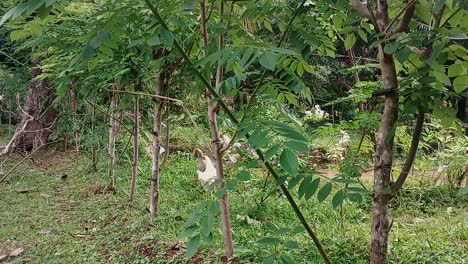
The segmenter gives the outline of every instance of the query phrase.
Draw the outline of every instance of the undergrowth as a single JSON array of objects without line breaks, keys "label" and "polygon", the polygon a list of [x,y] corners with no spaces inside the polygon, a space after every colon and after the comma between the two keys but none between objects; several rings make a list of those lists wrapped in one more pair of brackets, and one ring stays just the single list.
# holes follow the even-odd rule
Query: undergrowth
[{"label": "undergrowth", "polygon": [[[73,152],[64,152],[49,149],[40,153],[21,165],[11,176],[9,181],[0,185],[0,256],[17,247],[23,247],[26,251],[18,258],[10,259],[11,264],[26,261],[33,263],[186,263],[184,241],[179,237],[184,222],[198,204],[213,197],[205,193],[196,178],[195,162],[190,153],[179,152],[172,154],[161,179],[161,215],[152,221],[148,215],[150,176],[150,160],[143,156],[139,169],[137,194],[134,205],[130,206],[127,200],[131,170],[130,161],[124,158],[119,161],[116,168],[118,187],[116,194],[106,192],[108,180],[104,153],[100,153],[99,171],[92,172],[87,153],[82,152],[78,161]],[[468,258],[468,246],[467,199],[456,195],[456,191],[418,179],[411,179],[391,205],[392,228],[390,234],[389,263],[459,263]],[[265,178],[261,173],[255,173],[249,184],[240,185],[237,191],[230,193],[232,227],[234,235],[236,257],[242,263],[255,263],[268,262],[268,256],[275,252],[289,256],[297,263],[321,263],[321,259],[313,244],[300,228],[299,223],[285,198],[271,184],[266,191],[273,193],[261,204],[260,199],[265,196],[264,184]],[[368,263],[370,200],[368,196],[362,203],[347,203],[344,209],[345,214],[344,229],[340,227],[338,210],[332,209],[330,198],[319,204],[316,199],[300,200],[299,204],[311,225],[317,232],[334,263]],[[222,263],[223,247],[220,231],[215,233],[212,245],[203,247],[188,263]],[[285,241],[284,246],[260,245],[257,240],[274,237]],[[5,168],[10,167],[22,157],[13,157],[5,164]],[[246,216],[257,221],[259,225],[238,219]],[[17,191],[33,189],[25,194]]]}]

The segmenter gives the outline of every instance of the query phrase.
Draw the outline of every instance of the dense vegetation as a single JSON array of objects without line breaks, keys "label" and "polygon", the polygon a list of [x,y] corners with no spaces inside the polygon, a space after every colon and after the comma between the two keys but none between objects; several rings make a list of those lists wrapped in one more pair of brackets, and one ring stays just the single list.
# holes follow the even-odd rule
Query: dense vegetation
[{"label": "dense vegetation", "polygon": [[2,159],[0,170],[0,261],[48,263],[214,263],[218,262],[239,263],[460,263],[468,258],[467,194],[468,50],[468,8],[463,1],[447,0],[370,1],[362,4],[359,0],[313,1],[282,0],[268,1],[220,1],[190,0],[165,1],[7,0],[0,3],[0,126]]}]

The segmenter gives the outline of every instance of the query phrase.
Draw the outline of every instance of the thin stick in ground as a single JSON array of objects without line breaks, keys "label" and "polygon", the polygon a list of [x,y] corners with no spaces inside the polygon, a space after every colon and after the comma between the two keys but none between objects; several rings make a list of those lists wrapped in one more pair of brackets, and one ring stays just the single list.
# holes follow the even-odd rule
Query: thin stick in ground
[{"label": "thin stick in ground", "polygon": [[129,202],[132,203],[134,202],[134,199],[136,187],[138,173],[138,169],[139,147],[139,97],[137,94],[135,97],[134,122],[134,133],[133,137],[134,141],[133,148],[133,163],[131,182],[129,196]]}]

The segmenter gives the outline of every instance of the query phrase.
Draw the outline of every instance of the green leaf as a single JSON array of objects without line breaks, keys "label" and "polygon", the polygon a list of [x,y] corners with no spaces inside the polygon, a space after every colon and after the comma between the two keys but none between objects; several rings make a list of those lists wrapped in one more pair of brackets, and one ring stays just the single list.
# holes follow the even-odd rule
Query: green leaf
[{"label": "green leaf", "polygon": [[97,33],[98,38],[102,40],[103,41],[107,41],[111,39],[111,37],[110,33],[106,30],[99,30]]},{"label": "green leaf", "polygon": [[[307,190],[310,189],[310,185],[312,181],[312,180],[311,176],[304,177],[298,189],[298,194],[300,200],[304,195],[305,195]],[[301,179],[300,175],[299,175],[294,178],[296,178]]]},{"label": "green leaf", "polygon": [[211,203],[209,203],[208,208],[208,214],[213,215],[218,215],[220,212],[220,206],[218,202],[216,201],[211,201]]},{"label": "green leaf", "polygon": [[368,40],[367,36],[366,34],[362,29],[358,29],[358,33],[362,40],[364,40],[367,44]]},{"label": "green leaf", "polygon": [[276,144],[267,151],[265,152],[264,157],[264,161],[268,161],[269,160],[277,153],[280,148],[280,144]]},{"label": "green leaf", "polygon": [[441,119],[441,125],[446,128],[450,128],[453,124],[454,123],[454,119],[452,117],[446,116]]},{"label": "green leaf", "polygon": [[194,233],[199,229],[199,226],[194,226],[190,227],[184,230],[179,236],[181,238],[189,237],[190,236]]},{"label": "green leaf", "polygon": [[462,196],[468,194],[468,185],[458,191],[457,194],[457,196]]},{"label": "green leaf", "polygon": [[236,176],[236,178],[240,181],[245,181],[243,182],[249,181],[251,177],[249,172],[245,170],[243,170],[239,172]]},{"label": "green leaf", "polygon": [[273,32],[272,26],[271,25],[269,21],[268,20],[264,20],[263,22],[265,27],[268,31]]},{"label": "green leaf", "polygon": [[384,48],[384,52],[388,54],[393,54],[398,48],[399,44],[396,42],[391,42],[387,44],[386,44]]},{"label": "green leaf", "polygon": [[184,11],[190,11],[195,9],[197,5],[198,1],[196,0],[185,0],[181,7],[181,10]]},{"label": "green leaf", "polygon": [[372,193],[366,189],[359,187],[348,187],[347,190],[349,190],[351,192],[356,193],[367,194]]},{"label": "green leaf", "polygon": [[302,77],[304,72],[304,68],[302,64],[301,63],[297,65],[296,71],[298,76],[301,77]]},{"label": "green leaf", "polygon": [[45,1],[43,0],[33,0],[35,1],[30,0],[30,1],[26,3],[26,7],[28,12],[31,13],[36,10],[43,6]]},{"label": "green leaf", "polygon": [[311,183],[305,193],[305,199],[308,200],[313,196],[318,188],[320,182],[320,178],[315,178]]},{"label": "green leaf", "polygon": [[463,75],[465,72],[464,68],[462,64],[460,64],[454,63],[456,64],[452,64],[448,69],[448,77],[455,77],[461,75]]},{"label": "green leaf", "polygon": [[268,131],[260,128],[258,128],[249,136],[248,141],[248,143],[252,148],[257,149],[258,149],[264,146],[269,140],[268,135]]},{"label": "green leaf", "polygon": [[288,186],[287,186],[289,190],[290,190],[296,186],[303,178],[298,175],[299,176],[292,177],[288,182]]},{"label": "green leaf", "polygon": [[284,246],[291,249],[299,249],[299,246],[297,242],[295,241],[290,240],[285,242],[284,241],[283,246]]},{"label": "green leaf", "polygon": [[82,56],[82,57],[85,61],[89,61],[90,60],[94,57],[95,53],[95,51],[92,47],[91,48],[88,44],[83,51]]},{"label": "green leaf", "polygon": [[437,59],[444,48],[445,47],[445,43],[443,42],[437,45],[433,48],[433,52],[431,56],[427,61],[428,64],[430,65]]},{"label": "green leaf", "polygon": [[164,47],[168,48],[172,46],[174,42],[174,37],[171,31],[169,31],[164,29],[161,31],[160,38],[160,39]]},{"label": "green leaf", "polygon": [[354,179],[342,178],[336,178],[332,180],[335,182],[349,184],[357,184],[360,182]]},{"label": "green leaf", "polygon": [[111,57],[113,56],[113,52],[112,49],[109,48],[104,46],[100,46],[99,50],[104,54],[107,56]]},{"label": "green leaf", "polygon": [[285,143],[285,146],[290,149],[297,152],[307,152],[310,150],[308,146],[308,145],[303,142],[297,141],[289,141]]},{"label": "green leaf", "polygon": [[347,50],[351,49],[354,45],[356,41],[356,36],[353,34],[349,34],[346,38],[344,42],[345,48]]},{"label": "green leaf", "polygon": [[37,23],[31,23],[30,26],[31,31],[33,35],[37,37],[42,35],[42,30],[41,26]]},{"label": "green leaf", "polygon": [[275,262],[277,256],[276,253],[274,253],[270,255],[264,259],[262,263],[265,264],[270,264]]},{"label": "green leaf", "polygon": [[461,76],[456,77],[454,81],[453,82],[453,86],[456,93],[460,93],[465,90],[468,86],[468,76],[464,75],[459,75]]},{"label": "green leaf", "polygon": [[250,63],[248,62],[252,62],[256,55],[253,48],[251,47],[249,47],[245,52],[242,57],[240,61],[240,64],[242,68],[246,68]]},{"label": "green leaf", "polygon": [[445,4],[445,0],[437,0],[434,6],[434,10],[436,13],[440,12],[442,8]]},{"label": "green leaf", "polygon": [[292,151],[287,148],[285,148],[282,153],[280,157],[280,164],[281,166],[285,171],[295,177],[298,173],[298,160],[296,154]]},{"label": "green leaf", "polygon": [[98,37],[93,37],[95,38],[92,38],[88,44],[88,45],[94,49],[98,48],[100,44],[100,41]]},{"label": "green leaf", "polygon": [[278,60],[277,56],[274,52],[266,50],[260,55],[259,60],[260,64],[265,68],[269,70],[273,70],[275,69],[278,62]]},{"label": "green leaf", "polygon": [[308,142],[306,138],[299,132],[293,128],[285,124],[278,121],[272,121],[270,122],[269,122],[274,130],[283,136],[288,138],[291,139],[304,142]]},{"label": "green leaf", "polygon": [[210,215],[205,216],[207,217],[202,218],[202,219],[200,223],[200,233],[204,236],[208,236],[211,232],[213,228],[214,222],[214,217]]},{"label": "green leaf", "polygon": [[433,71],[433,73],[437,80],[438,80],[442,83],[446,85],[450,85],[451,83],[449,78],[445,73],[438,71]]},{"label": "green leaf", "polygon": [[338,190],[340,191],[336,192],[332,199],[332,205],[335,209],[339,206],[340,206],[343,201],[345,197],[345,195],[343,191],[342,190]]},{"label": "green leaf", "polygon": [[332,184],[330,183],[326,183],[328,184],[324,185],[318,193],[317,196],[320,203],[324,201],[328,196],[330,193],[332,189]]},{"label": "green leaf", "polygon": [[280,258],[282,263],[287,264],[294,264],[297,262],[294,262],[294,261],[290,256],[286,255],[281,255],[281,257]]},{"label": "green leaf", "polygon": [[14,41],[19,40],[26,36],[26,33],[22,30],[15,30],[10,33],[10,37],[11,41]]},{"label": "green leaf", "polygon": [[0,21],[0,26],[2,26],[5,22],[9,20],[16,11],[18,8],[18,6],[15,6],[3,15]]},{"label": "green leaf", "polygon": [[349,194],[348,195],[348,199],[352,202],[358,202],[356,203],[362,202],[362,195],[359,193],[351,193]]},{"label": "green leaf", "polygon": [[149,39],[148,40],[147,42],[149,46],[154,46],[162,44],[162,43],[159,37],[157,36],[155,36]]},{"label": "green leaf", "polygon": [[281,240],[279,238],[273,237],[267,237],[263,238],[257,241],[258,244],[263,245],[277,245],[281,243]]},{"label": "green leaf", "polygon": [[191,238],[187,244],[187,250],[186,255],[187,259],[189,259],[194,256],[197,251],[200,241],[200,235],[197,235],[192,238]]},{"label": "green leaf", "polygon": [[411,54],[411,50],[408,47],[404,47],[400,49],[395,55],[399,62],[402,63],[406,62],[408,58]]}]

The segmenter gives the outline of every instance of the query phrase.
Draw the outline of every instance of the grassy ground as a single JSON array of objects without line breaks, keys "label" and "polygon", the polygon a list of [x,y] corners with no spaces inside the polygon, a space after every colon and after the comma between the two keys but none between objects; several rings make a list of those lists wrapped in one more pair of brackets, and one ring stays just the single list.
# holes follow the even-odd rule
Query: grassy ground
[{"label": "grassy ground", "polygon": [[[127,200],[130,171],[130,161],[122,159],[116,169],[118,184],[117,194],[105,193],[108,180],[103,153],[98,172],[92,173],[86,152],[77,160],[74,153],[48,150],[40,153],[17,168],[7,183],[0,183],[0,256],[18,247],[24,248],[24,253],[18,257],[8,259],[12,263],[30,262],[35,263],[187,263],[185,256],[185,242],[179,237],[184,222],[199,203],[213,198],[204,193],[196,178],[195,162],[188,152],[172,154],[161,181],[161,215],[154,221],[148,217],[150,162],[144,158],[141,165],[136,201],[132,207],[128,205]],[[425,181],[411,180],[401,196],[392,203],[391,215],[393,222],[390,239],[390,263],[461,263],[468,259],[468,202],[466,198],[456,197],[456,192],[440,186],[433,186]],[[306,235],[302,233],[287,232],[281,228],[293,229],[299,224],[285,198],[275,194],[268,199],[263,207],[256,205],[262,196],[263,176],[257,176],[247,185],[241,185],[236,192],[230,193],[231,212],[237,257],[241,263],[260,263],[274,252],[288,255],[298,263],[321,263],[320,257]],[[366,199],[361,203],[346,205],[344,231],[339,224],[339,212],[331,208],[331,202],[327,200],[321,204],[314,198],[308,201],[301,200],[300,205],[309,221],[316,230],[334,263],[367,263],[368,255],[370,199]],[[220,232],[215,232],[213,245],[205,245],[188,263],[221,263],[223,248]],[[255,242],[266,236],[275,236],[285,240],[296,240],[299,247],[294,249],[278,246],[262,246]],[[260,222],[260,226],[252,225],[235,219],[237,215],[247,216]],[[4,166],[4,172],[22,157],[13,156]],[[36,188],[26,193],[17,192],[29,188]]]}]

